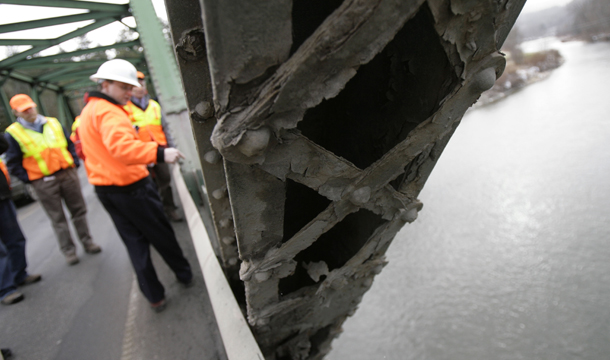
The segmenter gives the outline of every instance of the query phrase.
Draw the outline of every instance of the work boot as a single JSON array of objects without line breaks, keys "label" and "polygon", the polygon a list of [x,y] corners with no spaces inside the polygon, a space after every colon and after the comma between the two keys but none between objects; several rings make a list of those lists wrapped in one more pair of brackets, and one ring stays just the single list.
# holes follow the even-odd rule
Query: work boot
[{"label": "work boot", "polygon": [[166,309],[167,303],[165,299],[163,299],[160,301],[155,303],[151,303],[151,308],[157,313],[159,313]]},{"label": "work boot", "polygon": [[2,348],[1,350],[0,348],[0,352],[4,360],[5,359],[9,359],[7,358],[12,357],[12,351],[8,348]]},{"label": "work boot", "polygon": [[184,282],[179,280],[178,281],[181,285],[182,287],[186,289],[186,288],[190,288],[194,286],[194,277],[193,277],[188,281]]},{"label": "work boot", "polygon": [[73,254],[69,254],[65,255],[67,264],[71,266],[79,263],[79,260],[76,254],[74,252]]},{"label": "work boot", "polygon": [[34,283],[35,283],[41,280],[41,275],[39,274],[33,274],[28,275],[20,282],[15,285],[20,286],[28,285]]},{"label": "work boot", "polygon": [[15,291],[4,297],[0,302],[4,305],[11,305],[19,302],[23,300],[24,299],[24,295],[23,294],[16,291]]},{"label": "work boot", "polygon": [[90,243],[84,244],[84,246],[85,252],[89,254],[96,254],[101,252],[102,251],[101,247],[93,242],[88,242]]}]

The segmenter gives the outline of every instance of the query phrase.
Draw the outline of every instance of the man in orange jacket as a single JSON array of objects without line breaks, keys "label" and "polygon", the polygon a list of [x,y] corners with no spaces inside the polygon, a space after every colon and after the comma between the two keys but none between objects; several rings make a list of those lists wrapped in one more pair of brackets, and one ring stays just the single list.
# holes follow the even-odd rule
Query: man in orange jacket
[{"label": "man in orange jacket", "polygon": [[9,148],[6,154],[7,166],[11,174],[19,178],[23,182],[32,184],[41,204],[51,221],[61,249],[69,265],[77,264],[79,260],[76,254],[76,250],[64,212],[62,199],[72,216],[72,222],[77,232],[79,238],[86,252],[92,254],[100,253],[101,249],[98,245],[94,243],[90,234],[86,216],[87,211],[86,204],[82,195],[80,183],[76,169],[80,164],[69,135],[56,118],[41,116],[36,109],[36,105],[28,95],[18,94],[11,98],[10,105],[17,118],[16,122],[7,127],[5,137],[9,144]]},{"label": "man in orange jacket", "polygon": [[175,274],[179,283],[188,288],[193,284],[193,275],[189,264],[182,252],[169,221],[163,210],[162,202],[156,189],[149,176],[146,164],[173,163],[184,157],[177,149],[160,147],[156,142],[144,142],[140,140],[124,108],[131,96],[133,87],[139,86],[135,67],[127,61],[120,59],[113,59],[102,64],[95,75],[89,77],[100,85],[100,91],[89,93],[89,101],[81,113],[78,130],[85,157],[85,165],[90,183],[94,185],[97,196],[110,215],[126,247],[136,274],[140,289],[155,311],[162,311],[166,305],[164,289],[158,278],[150,256],[150,245],[153,245]]},{"label": "man in orange jacket", "polygon": [[[159,104],[149,96],[146,88],[145,75],[138,70],[137,75],[141,87],[135,87],[132,92],[132,96],[129,102],[124,107],[137,131],[141,140],[147,142],[156,142],[161,147],[174,147],[173,139],[167,129],[168,127]],[[172,191],[170,170],[168,164],[164,163],[157,163],[149,167],[151,174],[157,185],[163,204],[164,209],[171,221],[182,221],[181,216],[177,213]]]}]

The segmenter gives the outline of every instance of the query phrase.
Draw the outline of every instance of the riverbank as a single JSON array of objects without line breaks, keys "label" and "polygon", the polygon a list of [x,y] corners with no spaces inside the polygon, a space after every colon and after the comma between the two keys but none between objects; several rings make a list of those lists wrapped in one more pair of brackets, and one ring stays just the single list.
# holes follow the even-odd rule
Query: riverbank
[{"label": "riverbank", "polygon": [[551,75],[552,71],[562,65],[565,60],[559,51],[554,49],[550,49],[532,53],[522,54],[519,63],[512,60],[510,54],[506,54],[508,58],[506,67],[504,72],[491,89],[482,94],[479,100],[473,106],[474,109],[500,100],[508,96],[518,90],[528,85],[545,79]]}]

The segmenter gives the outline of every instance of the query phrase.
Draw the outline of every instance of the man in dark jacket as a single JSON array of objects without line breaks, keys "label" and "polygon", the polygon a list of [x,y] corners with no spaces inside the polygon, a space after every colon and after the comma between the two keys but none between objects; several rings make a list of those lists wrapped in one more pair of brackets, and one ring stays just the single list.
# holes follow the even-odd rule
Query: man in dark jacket
[{"label": "man in dark jacket", "polygon": [[[26,270],[27,266],[25,254],[25,239],[18,223],[16,213],[15,207],[11,199],[10,185],[10,178],[4,164],[0,161],[0,208],[0,302],[5,305],[13,304],[23,300],[24,296],[16,290],[16,286],[21,285],[25,285],[37,282],[41,280],[41,275],[37,274],[36,275],[28,274]],[[0,136],[0,154],[4,153],[9,147],[8,143],[3,136]]]}]

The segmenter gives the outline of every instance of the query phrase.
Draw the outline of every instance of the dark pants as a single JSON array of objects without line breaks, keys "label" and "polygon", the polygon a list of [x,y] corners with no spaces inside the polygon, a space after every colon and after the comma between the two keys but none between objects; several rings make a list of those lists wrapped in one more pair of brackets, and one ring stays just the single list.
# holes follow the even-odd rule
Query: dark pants
[{"label": "dark pants", "polygon": [[6,296],[16,291],[16,286],[13,280],[10,269],[10,261],[8,253],[6,250],[4,245],[0,241],[0,300]]},{"label": "dark pants", "polygon": [[177,209],[174,202],[173,195],[171,185],[171,175],[168,163],[160,163],[160,164],[156,164],[151,168],[149,168],[150,172],[154,179],[159,191],[165,211],[167,212]]},{"label": "dark pants", "polygon": [[139,287],[149,302],[154,303],[161,301],[164,297],[164,288],[158,279],[150,254],[150,245],[154,246],[157,251],[172,270],[180,282],[187,283],[192,279],[191,269],[177,241],[173,230],[163,210],[161,200],[151,180],[148,178],[129,192],[113,192],[96,190],[98,198],[110,215],[127,249],[138,280]]},{"label": "dark pants", "polygon": [[0,239],[4,245],[8,256],[10,280],[16,284],[21,283],[27,275],[26,269],[27,265],[25,251],[25,239],[18,223],[15,207],[11,199],[0,201]]}]

